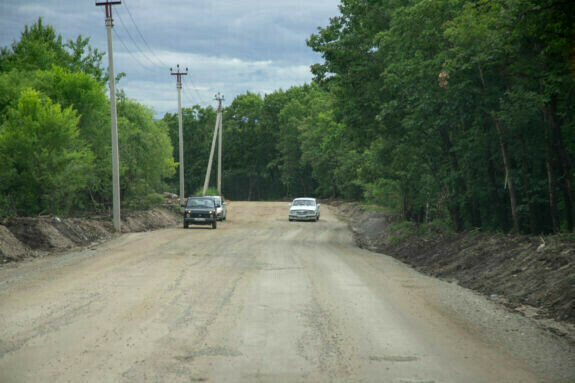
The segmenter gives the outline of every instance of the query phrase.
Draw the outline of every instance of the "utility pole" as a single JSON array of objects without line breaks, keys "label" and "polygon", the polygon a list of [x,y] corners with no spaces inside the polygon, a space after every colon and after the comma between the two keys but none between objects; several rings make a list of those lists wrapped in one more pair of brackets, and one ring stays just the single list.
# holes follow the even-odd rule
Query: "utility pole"
[{"label": "utility pole", "polygon": [[117,120],[114,67],[113,60],[112,27],[113,27],[112,10],[113,5],[121,4],[121,1],[103,1],[96,2],[96,6],[105,6],[106,16],[107,37],[109,66],[108,68],[109,76],[110,107],[111,117],[112,154],[113,199],[113,224],[116,232],[120,232],[121,228],[120,209],[120,194],[119,171],[119,156],[118,143]]},{"label": "utility pole", "polygon": [[214,98],[219,102],[218,109],[218,114],[220,115],[219,124],[219,134],[218,157],[218,181],[217,183],[218,195],[222,196],[222,141],[223,131],[222,126],[223,122],[222,109],[222,101],[224,100],[224,96],[219,93]]},{"label": "utility pole", "polygon": [[177,76],[178,109],[179,133],[179,158],[180,180],[180,205],[184,205],[184,165],[183,142],[183,124],[181,104],[181,91],[182,87],[181,76],[187,75],[188,68],[186,68],[186,72],[180,72],[179,64],[178,63],[176,72],[173,72],[172,68],[170,68],[171,74]]},{"label": "utility pole", "polygon": [[219,128],[221,123],[221,100],[219,105],[216,121],[211,148],[208,165],[206,173],[202,196],[205,195],[209,184],[210,179],[213,160],[214,151]]}]

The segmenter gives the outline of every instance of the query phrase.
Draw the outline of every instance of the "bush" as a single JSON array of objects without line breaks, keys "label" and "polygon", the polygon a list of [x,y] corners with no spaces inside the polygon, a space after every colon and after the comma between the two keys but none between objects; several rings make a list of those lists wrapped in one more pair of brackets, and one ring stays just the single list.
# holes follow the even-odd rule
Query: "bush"
[{"label": "bush", "polygon": [[[219,195],[217,188],[213,187],[208,187],[208,189],[206,191],[205,195],[211,196],[215,196]],[[194,194],[196,196],[202,196],[203,194],[203,187],[199,187]]]},{"label": "bush", "polygon": [[93,154],[79,138],[79,130],[77,126],[80,118],[71,107],[63,109],[43,94],[28,88],[21,93],[17,106],[9,108],[5,119],[0,129],[0,193],[11,197],[12,206],[18,214],[33,215],[45,212],[56,213],[66,213],[76,202],[79,196],[79,192],[85,189],[93,164]]},{"label": "bush", "polygon": [[164,198],[162,194],[152,193],[146,195],[142,198],[136,199],[132,199],[128,204],[129,208],[141,210],[151,209],[160,205],[163,203]]},{"label": "bush", "polygon": [[376,182],[363,185],[364,191],[364,199],[370,203],[373,203],[384,207],[392,211],[397,212],[401,210],[401,194],[399,185],[397,181],[386,179],[381,179]]}]

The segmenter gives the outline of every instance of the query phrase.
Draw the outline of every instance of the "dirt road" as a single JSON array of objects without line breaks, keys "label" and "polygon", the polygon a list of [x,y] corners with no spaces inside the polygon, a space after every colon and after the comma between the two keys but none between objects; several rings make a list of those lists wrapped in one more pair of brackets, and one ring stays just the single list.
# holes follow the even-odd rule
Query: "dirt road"
[{"label": "dirt road", "polygon": [[454,284],[427,278],[389,257],[357,249],[345,224],[337,220],[328,206],[323,206],[320,222],[287,222],[288,203],[256,203],[234,202],[229,205],[229,219],[214,230],[200,226],[185,230],[180,227],[147,233],[127,234],[96,248],[0,268],[0,382],[374,382],[575,382],[574,344],[540,330],[528,320]]}]

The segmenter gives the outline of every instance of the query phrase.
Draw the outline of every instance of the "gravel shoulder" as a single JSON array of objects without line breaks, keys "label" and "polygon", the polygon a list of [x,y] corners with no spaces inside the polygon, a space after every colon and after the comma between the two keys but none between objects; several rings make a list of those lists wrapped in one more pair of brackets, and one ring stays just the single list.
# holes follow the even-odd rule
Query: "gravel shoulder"
[{"label": "gravel shoulder", "polygon": [[339,204],[337,208],[338,216],[347,223],[354,234],[354,240],[359,247],[391,256],[413,267],[422,273],[461,285],[479,293],[490,300],[534,320],[542,327],[575,343],[575,240],[569,236],[517,236],[472,232],[458,234],[432,229],[424,234],[419,234],[413,225],[398,224],[399,218],[363,208],[356,204]]}]

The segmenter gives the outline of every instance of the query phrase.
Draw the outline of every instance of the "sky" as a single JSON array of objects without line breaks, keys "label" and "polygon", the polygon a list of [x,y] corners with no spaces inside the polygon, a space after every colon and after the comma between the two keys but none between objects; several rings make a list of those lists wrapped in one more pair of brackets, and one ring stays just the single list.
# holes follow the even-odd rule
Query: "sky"
[{"label": "sky", "polygon": [[[181,71],[188,67],[188,75],[183,77],[182,107],[197,105],[217,107],[214,95],[219,92],[225,96],[224,105],[229,105],[237,95],[249,92],[263,94],[311,82],[310,65],[322,61],[321,56],[307,47],[306,40],[321,27],[328,26],[330,18],[339,15],[337,0],[123,0],[121,5],[113,6],[114,29],[113,36],[115,72],[127,74],[117,85],[131,98],[152,108],[159,119],[166,113],[177,113],[176,76],[170,76],[170,66],[174,69],[179,63]],[[0,0],[0,47],[8,46],[19,39],[25,25],[31,25],[41,16],[45,24],[53,25],[65,42],[80,35],[90,38],[90,46],[106,53],[102,61],[106,69],[108,64],[104,7],[97,7],[94,0]]]}]

